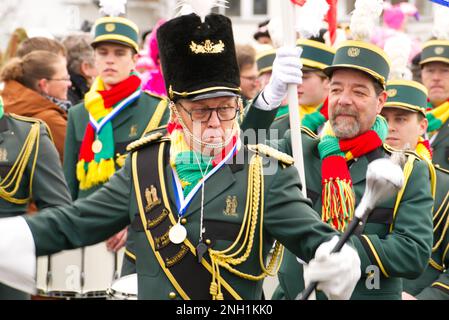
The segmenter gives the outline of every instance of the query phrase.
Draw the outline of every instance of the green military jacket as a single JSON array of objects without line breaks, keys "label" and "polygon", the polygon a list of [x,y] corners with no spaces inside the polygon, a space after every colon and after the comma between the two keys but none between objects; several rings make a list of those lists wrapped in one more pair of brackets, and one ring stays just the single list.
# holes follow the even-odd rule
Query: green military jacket
[{"label": "green military jacket", "polygon": [[[5,114],[0,120],[0,218],[15,216],[26,214],[28,206],[32,200],[39,209],[60,205],[66,205],[71,203],[70,195],[63,174],[59,157],[46,126],[36,119],[23,117],[10,114]],[[25,299],[30,297],[26,294],[1,284],[0,284],[0,299]],[[17,169],[23,165],[23,171]],[[18,191],[12,192],[16,186]],[[29,153],[29,157],[24,156]]]},{"label": "green military jacket", "polygon": [[271,130],[270,135],[270,139],[281,139],[288,130],[290,129],[289,115],[288,113],[276,118],[275,118],[269,130]]},{"label": "green military jacket", "polygon": [[436,190],[433,219],[434,227],[434,238],[431,258],[424,272],[416,279],[403,279],[404,291],[409,293],[419,299],[434,300],[432,299],[449,300],[449,275],[447,269],[449,266],[449,234],[447,228],[449,225],[449,214],[447,207],[449,204],[449,171],[441,168],[435,165],[436,173]]},{"label": "green military jacket", "polygon": [[[123,165],[126,154],[126,146],[133,141],[141,138],[145,133],[155,129],[162,124],[166,124],[169,117],[168,101],[161,97],[152,94],[148,92],[142,92],[140,98],[122,111],[112,121],[114,136],[116,159],[116,169],[118,169]],[[78,161],[79,153],[89,119],[89,115],[83,102],[69,109],[68,118],[66,139],[65,140],[65,151],[63,169],[73,200],[86,197],[91,194],[101,186],[98,185],[86,190],[79,190],[79,182],[76,176],[76,165]]]},{"label": "green military jacket", "polygon": [[433,163],[438,165],[443,168],[449,170],[449,121],[446,121],[441,127],[437,134],[435,138],[431,139],[431,145],[433,152],[432,159]]},{"label": "green military jacket", "polygon": [[[361,268],[362,276],[353,293],[351,299],[401,299],[402,287],[401,278],[416,278],[421,274],[426,266],[431,253],[432,235],[432,219],[431,210],[433,203],[429,181],[429,169],[424,161],[414,160],[413,169],[409,177],[401,200],[396,212],[394,211],[396,194],[376,207],[369,217],[363,233],[353,236],[351,240],[357,250],[361,260]],[[307,196],[312,200],[315,211],[321,214],[321,162],[317,147],[319,139],[307,130],[308,134],[302,135],[307,192]],[[276,290],[274,298],[281,298],[294,299],[303,289],[302,266],[298,263],[293,253],[286,252],[279,273],[280,288]],[[366,155],[348,163],[356,198],[356,206],[364,193],[366,181],[365,177],[368,164],[377,158],[388,156],[389,151],[382,147]],[[287,132],[286,139],[270,142],[274,147],[291,154],[291,142]],[[367,277],[367,272],[374,270],[374,277]],[[318,298],[325,296],[318,294]]]},{"label": "green military jacket", "polygon": [[[264,111],[254,108],[250,108],[249,100],[243,99],[243,105],[247,107],[244,109],[243,114],[239,119],[242,137],[242,141],[246,144],[248,143],[255,144],[266,140],[265,132],[265,128],[269,126],[276,113],[276,110],[270,111]],[[134,247],[135,237],[135,233],[132,227],[128,229],[127,241],[124,258],[121,272],[121,276],[123,276],[136,273],[135,260],[136,262],[136,251]],[[160,127],[152,132],[160,132],[164,134],[166,133],[165,127]],[[261,130],[262,136],[258,136],[259,129]]]},{"label": "green military jacket", "polygon": [[[182,222],[187,230],[187,241],[177,246],[168,241],[163,229],[156,241],[151,235],[167,222],[170,227],[177,219],[177,213],[171,166],[168,157],[169,142],[164,139],[146,143],[141,140],[135,146],[136,150],[126,160],[124,167],[90,197],[79,199],[71,206],[46,209],[37,216],[26,218],[35,241],[37,255],[47,255],[61,250],[90,245],[104,240],[130,223],[135,226],[135,237],[136,268],[138,276],[138,298],[146,299],[190,298],[179,283],[193,280],[193,288],[197,287],[196,268],[202,268],[210,259],[210,249],[221,250],[233,245],[248,244],[245,240],[253,239],[249,256],[234,268],[245,274],[257,275],[261,273],[260,258],[263,262],[276,239],[305,261],[311,260],[318,245],[337,234],[331,227],[321,222],[318,216],[310,207],[310,202],[301,196],[299,179],[296,169],[290,165],[283,155],[274,150],[250,151],[243,146],[237,157],[242,155],[241,162],[233,161],[224,165],[205,182],[204,221],[206,243],[210,246],[201,265],[196,262],[188,267],[183,266],[184,261],[189,261],[199,240],[201,192],[195,195],[183,218]],[[262,298],[262,281],[249,279],[220,268],[220,274],[237,295],[233,298],[256,299]],[[264,199],[263,212],[252,213],[251,217],[258,217],[254,225],[252,236],[236,241],[239,233],[246,234],[241,226],[247,211],[247,197],[250,190],[252,199]],[[250,179],[249,171],[255,169],[248,162],[259,153],[263,158],[263,173],[262,184],[254,184],[254,176]],[[140,158],[143,153],[157,151],[157,170],[151,170],[149,162]],[[192,296],[210,298],[208,285],[204,290]],[[152,175],[154,179],[144,180],[140,175]],[[170,255],[165,260],[160,257],[162,253]],[[258,256],[262,245],[262,257]],[[209,273],[207,283],[213,277]],[[261,187],[248,188],[253,184]],[[159,211],[161,215],[151,215]],[[173,277],[176,272],[179,276]]]}]

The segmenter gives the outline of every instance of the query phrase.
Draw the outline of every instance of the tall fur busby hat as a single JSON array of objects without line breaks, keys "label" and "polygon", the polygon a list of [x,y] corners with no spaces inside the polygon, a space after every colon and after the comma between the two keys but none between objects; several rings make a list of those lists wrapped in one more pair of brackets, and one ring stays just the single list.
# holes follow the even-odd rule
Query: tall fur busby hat
[{"label": "tall fur busby hat", "polygon": [[159,28],[157,35],[162,69],[169,98],[173,101],[183,98],[195,100],[220,96],[236,96],[240,91],[240,80],[232,29],[232,25],[230,19],[222,15],[216,14],[209,14],[199,15],[195,13],[185,14],[168,21]]}]

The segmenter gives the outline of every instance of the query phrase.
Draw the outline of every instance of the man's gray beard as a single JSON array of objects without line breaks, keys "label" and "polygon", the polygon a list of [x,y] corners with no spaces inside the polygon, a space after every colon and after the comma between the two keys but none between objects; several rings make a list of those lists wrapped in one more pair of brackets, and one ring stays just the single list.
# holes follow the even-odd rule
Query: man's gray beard
[{"label": "man's gray beard", "polygon": [[349,139],[353,138],[357,136],[360,130],[360,125],[358,121],[357,122],[357,118],[354,124],[354,125],[349,126],[344,123],[340,123],[340,125],[337,125],[334,120],[331,119],[331,125],[333,130],[336,137],[340,139]]}]

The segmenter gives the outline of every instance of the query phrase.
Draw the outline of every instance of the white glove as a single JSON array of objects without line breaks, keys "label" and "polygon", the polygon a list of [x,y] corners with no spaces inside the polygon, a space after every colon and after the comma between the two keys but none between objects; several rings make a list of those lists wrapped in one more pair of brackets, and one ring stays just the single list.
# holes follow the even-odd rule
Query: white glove
[{"label": "white glove", "polygon": [[345,244],[339,252],[335,253],[330,253],[338,241],[338,237],[334,236],[330,241],[321,244],[316,251],[315,258],[310,261],[308,265],[304,266],[304,279],[306,287],[312,282],[318,282],[317,289],[323,291],[330,300],[346,300],[350,298],[355,287],[361,275],[360,259],[355,249]]},{"label": "white glove", "polygon": [[33,236],[29,227],[24,218],[20,217],[4,218],[0,218],[0,282],[22,291],[33,294],[36,292],[35,283],[36,262],[35,247]]},{"label": "white glove", "polygon": [[298,47],[288,47],[284,46],[276,50],[276,57],[273,63],[272,73],[270,81],[261,93],[262,99],[265,103],[260,102],[261,109],[268,110],[272,110],[280,106],[280,105],[287,94],[287,88],[288,84],[293,84],[298,85],[302,83],[302,63],[300,59],[302,48]]}]

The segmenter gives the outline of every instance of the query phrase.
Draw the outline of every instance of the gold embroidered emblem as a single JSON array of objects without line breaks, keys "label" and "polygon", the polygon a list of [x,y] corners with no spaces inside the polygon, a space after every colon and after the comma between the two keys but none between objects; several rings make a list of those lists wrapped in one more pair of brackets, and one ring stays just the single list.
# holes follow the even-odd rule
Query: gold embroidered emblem
[{"label": "gold embroidered emblem", "polygon": [[223,213],[228,216],[232,216],[237,217],[238,215],[238,213],[236,211],[238,205],[237,198],[236,196],[227,196],[226,201],[226,207]]},{"label": "gold embroidered emblem", "polygon": [[137,136],[137,125],[135,124],[134,126],[133,124],[130,128],[129,137],[133,137]]},{"label": "gold embroidered emblem", "polygon": [[[155,227],[161,223],[168,215],[169,214],[168,210],[164,208],[161,214],[161,215],[156,218],[151,220],[147,220],[147,228],[150,229],[154,228]],[[168,233],[167,234],[168,236]]]},{"label": "gold embroidered emblem", "polygon": [[395,89],[391,89],[387,90],[387,93],[388,97],[395,97],[397,94],[397,90]]},{"label": "gold embroidered emblem", "polygon": [[105,25],[105,30],[108,32],[113,32],[116,28],[115,24],[111,23],[109,23]]},{"label": "gold embroidered emblem", "polygon": [[170,243],[169,234],[169,230],[167,230],[167,232],[162,235],[162,236],[154,238],[155,242],[155,247],[158,251],[159,250],[165,247]]},{"label": "gold embroidered emblem", "polygon": [[444,47],[436,47],[434,50],[435,54],[438,55],[442,55],[444,52]]},{"label": "gold embroidered emblem", "polygon": [[225,46],[222,40],[219,40],[219,42],[215,44],[210,40],[208,40],[210,39],[206,40],[201,44],[196,44],[195,42],[191,41],[190,48],[193,53],[198,54],[214,54],[223,52]]},{"label": "gold embroidered emblem", "polygon": [[165,264],[167,268],[169,268],[174,265],[181,261],[184,256],[189,252],[189,248],[186,245],[182,244],[180,249],[173,257],[169,258],[165,258]]},{"label": "gold embroidered emblem", "polygon": [[147,203],[146,207],[145,208],[145,212],[147,212],[149,211],[157,205],[158,205],[162,202],[161,201],[158,197],[156,188],[152,185],[151,186],[151,187],[145,189],[145,196]]},{"label": "gold embroidered emblem", "polygon": [[355,47],[352,47],[348,49],[347,54],[350,57],[355,57],[359,56],[360,52],[360,49]]},{"label": "gold embroidered emblem", "polygon": [[0,148],[0,162],[7,162],[8,160],[8,154],[7,149],[3,148]]}]

